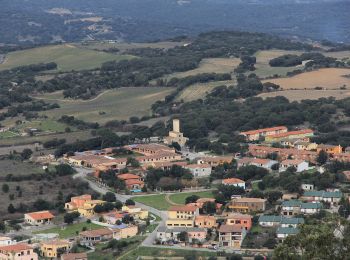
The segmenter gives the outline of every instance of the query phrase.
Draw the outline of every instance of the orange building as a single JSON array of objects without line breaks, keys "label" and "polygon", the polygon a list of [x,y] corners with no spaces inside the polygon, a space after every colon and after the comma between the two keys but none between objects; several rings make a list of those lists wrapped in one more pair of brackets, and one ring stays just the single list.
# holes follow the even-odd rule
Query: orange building
[{"label": "orange building", "polygon": [[345,176],[348,181],[350,181],[350,171],[343,171],[343,175]]},{"label": "orange building", "polygon": [[317,146],[317,153],[318,153],[323,150],[324,151],[329,154],[338,154],[343,152],[343,148],[339,145],[337,146],[331,145],[327,145],[321,144]]},{"label": "orange building", "polygon": [[175,165],[182,167],[186,166],[188,163],[185,161],[180,161],[176,162],[154,162],[146,164],[145,164],[141,167],[145,170],[149,168],[150,167],[155,168],[155,169],[159,168],[163,170],[169,170]]},{"label": "orange building", "polygon": [[129,180],[125,180],[125,184],[127,188],[127,189],[132,190],[138,190],[143,188],[144,186],[144,182],[140,180],[134,179],[127,179]]},{"label": "orange building", "polygon": [[287,139],[301,139],[309,137],[311,137],[314,135],[314,131],[311,129],[303,129],[301,130],[291,131],[287,132],[283,132],[278,134],[267,136],[265,139],[265,141],[270,142],[276,142]]},{"label": "orange building", "polygon": [[310,162],[315,162],[318,155],[318,153],[314,151],[298,150],[299,149],[289,148],[277,148],[268,146],[254,145],[249,145],[248,149],[250,154],[255,157],[263,158],[267,158],[267,156],[274,153],[278,155],[280,161],[281,160],[285,160],[290,158],[300,160],[304,160]]},{"label": "orange building", "polygon": [[266,207],[266,199],[256,198],[233,198],[231,201],[230,205],[228,207],[234,212],[242,212],[240,213],[254,212],[265,211]]},{"label": "orange building", "polygon": [[194,222],[195,226],[202,228],[215,228],[217,227],[216,218],[213,216],[201,215],[199,215],[195,217]]},{"label": "orange building", "polygon": [[205,157],[202,157],[197,160],[197,163],[200,164],[208,164],[212,167],[216,167],[225,163],[231,163],[234,158],[233,156],[209,156]]},{"label": "orange building", "polygon": [[0,247],[0,259],[3,260],[36,260],[38,259],[38,255],[34,252],[33,248],[29,245],[24,243],[19,243],[19,244],[3,246]]},{"label": "orange building", "polygon": [[237,226],[243,228],[247,230],[250,230],[252,226],[252,216],[245,214],[228,214],[226,218],[226,225],[232,225]]},{"label": "orange building", "polygon": [[287,127],[283,126],[278,126],[276,127],[268,128],[253,130],[243,132],[239,133],[245,137],[247,141],[256,141],[263,137],[274,135],[287,132],[288,131]]},{"label": "orange building", "polygon": [[92,199],[91,195],[87,194],[86,194],[79,196],[71,197],[71,201],[66,203],[65,204],[65,209],[68,210],[74,210],[78,209],[78,208],[83,206],[85,202],[89,201],[93,200]]},{"label": "orange building", "polygon": [[127,173],[125,174],[123,174],[117,175],[117,178],[122,180],[124,181],[126,186],[129,190],[133,190],[140,189],[144,187],[144,183],[142,180],[141,176],[133,174]]},{"label": "orange building", "polygon": [[[203,207],[204,203],[209,202],[214,202],[215,204],[215,199],[213,198],[199,198],[196,202],[192,203],[185,204],[188,206],[194,206],[199,208],[200,209],[204,208]],[[220,210],[222,206],[222,204],[218,203],[216,203],[216,210]]]},{"label": "orange building", "polygon": [[246,188],[245,183],[243,180],[236,178],[230,178],[226,179],[223,179],[222,182],[223,185],[227,185],[231,186],[240,187],[244,189]]},{"label": "orange building", "polygon": [[38,211],[40,212],[36,212],[28,213],[24,214],[24,218],[26,223],[32,225],[38,226],[40,225],[51,224],[52,220],[54,219],[54,215],[49,211]]},{"label": "orange building", "polygon": [[175,149],[164,145],[151,143],[152,144],[141,144],[129,145],[124,147],[125,149],[130,150],[134,152],[140,153],[147,156],[165,152],[171,153],[175,153]]},{"label": "orange building", "polygon": [[141,180],[141,177],[138,175],[127,173],[123,174],[121,174],[117,175],[117,179],[118,178],[125,181],[126,180],[134,179],[139,180]]}]

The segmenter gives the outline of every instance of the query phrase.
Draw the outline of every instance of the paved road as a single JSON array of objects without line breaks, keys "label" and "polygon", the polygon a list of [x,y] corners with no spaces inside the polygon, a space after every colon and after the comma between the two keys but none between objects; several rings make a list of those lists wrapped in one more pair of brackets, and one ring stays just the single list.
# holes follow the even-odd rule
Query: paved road
[{"label": "paved road", "polygon": [[[142,245],[144,246],[148,246],[153,245],[153,243],[156,237],[157,230],[159,226],[165,225],[165,221],[167,220],[167,212],[165,211],[161,211],[144,204],[135,201],[135,205],[142,208],[147,210],[153,214],[159,216],[161,219],[157,228],[150,234],[147,237],[143,242]],[[77,170],[77,174],[74,175],[73,178],[79,178],[83,179],[88,182],[90,186],[93,190],[102,194],[106,194],[104,193],[109,192],[111,191],[106,187],[102,185],[96,183],[92,181],[87,178],[87,174],[92,172],[92,170],[91,169],[79,168],[74,168]],[[131,198],[132,196],[128,195],[124,195],[116,193],[114,193],[117,199],[121,201],[121,202],[125,202],[126,200]]]}]

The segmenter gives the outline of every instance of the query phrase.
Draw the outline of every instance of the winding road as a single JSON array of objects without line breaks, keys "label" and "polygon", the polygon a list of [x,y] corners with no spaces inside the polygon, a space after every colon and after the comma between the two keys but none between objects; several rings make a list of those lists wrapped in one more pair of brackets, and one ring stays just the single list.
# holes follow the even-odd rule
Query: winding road
[{"label": "winding road", "polygon": [[[90,173],[93,171],[90,169],[80,168],[76,168],[74,169],[78,172],[72,177],[75,178],[80,178],[88,182],[90,187],[95,191],[99,193],[104,194],[107,192],[112,192],[108,189],[109,188],[102,185],[96,183],[87,178],[88,173]],[[159,226],[165,225],[165,221],[167,220],[167,212],[165,211],[161,211],[159,210],[144,204],[135,201],[135,205],[142,208],[147,210],[151,213],[160,217],[162,219],[161,220],[158,225]],[[142,243],[143,246],[152,246],[154,241],[156,237],[158,226],[152,233],[147,236],[147,237]],[[131,198],[132,196],[128,195],[124,195],[116,193],[114,193],[117,199],[121,201],[121,202],[125,202],[126,200]]]}]

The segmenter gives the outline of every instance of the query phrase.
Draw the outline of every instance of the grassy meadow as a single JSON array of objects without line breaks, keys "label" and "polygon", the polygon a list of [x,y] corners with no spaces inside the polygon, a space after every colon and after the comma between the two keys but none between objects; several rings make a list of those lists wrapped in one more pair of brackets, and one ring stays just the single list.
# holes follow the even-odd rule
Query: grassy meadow
[{"label": "grassy meadow", "polygon": [[93,122],[104,123],[111,120],[117,120],[128,119],[132,116],[142,116],[149,115],[151,111],[151,105],[158,100],[162,100],[165,96],[170,94],[174,90],[171,88],[149,87],[137,87],[135,88],[132,87],[128,88],[121,88],[113,90],[107,90],[91,100],[74,100],[68,99],[58,98],[57,93],[38,96],[36,97],[38,98],[49,101],[55,100],[60,106],[60,108],[43,112],[44,114],[53,119],[57,119],[64,115],[71,115],[86,121]]},{"label": "grassy meadow", "polygon": [[286,76],[287,72],[289,72],[293,71],[297,69],[302,69],[303,67],[304,66],[282,67],[272,67],[268,64],[270,60],[286,54],[292,54],[299,55],[303,53],[299,51],[272,50],[266,50],[264,51],[260,51],[255,54],[257,60],[255,65],[256,69],[253,73],[262,78],[263,78],[276,75],[282,76]]},{"label": "grassy meadow", "polygon": [[178,101],[184,100],[182,101],[187,102],[193,101],[199,99],[204,99],[208,93],[209,93],[214,89],[219,86],[223,85],[230,86],[228,85],[233,85],[235,84],[235,80],[230,80],[232,81],[217,81],[205,83],[200,83],[194,84],[186,88],[182,91],[180,93],[176,98],[177,102]]},{"label": "grassy meadow", "polygon": [[294,89],[313,89],[316,87],[320,87],[328,89],[338,89],[344,86],[350,87],[350,78],[344,75],[350,75],[350,69],[342,68],[325,68],[321,69],[315,71],[307,72],[296,75],[292,77],[281,78],[271,79],[263,81],[264,82],[271,82],[279,85],[283,90]]},{"label": "grassy meadow", "polygon": [[312,100],[316,100],[320,98],[334,97],[337,99],[343,99],[349,97],[350,97],[350,91],[348,90],[314,90],[308,89],[310,90],[287,90],[279,91],[275,92],[263,93],[257,96],[264,98],[270,97],[283,96],[287,98],[288,100],[293,101],[299,101],[308,99]]},{"label": "grassy meadow", "polygon": [[207,58],[202,60],[197,68],[189,71],[173,73],[166,76],[165,77],[165,78],[170,79],[174,77],[181,78],[188,77],[186,76],[191,76],[203,73],[232,73],[234,70],[239,64],[241,62],[239,58]]},{"label": "grassy meadow", "polygon": [[[44,135],[32,136],[19,136],[15,135],[11,136],[10,135],[5,138],[0,138],[0,146],[10,146],[17,145],[30,144],[38,142],[42,142],[42,143],[55,138],[60,139],[66,139],[67,143],[73,142],[77,140],[84,140],[90,138],[91,138],[91,134],[89,130],[85,130],[83,131],[79,131],[68,133],[70,134],[64,133],[56,133]],[[9,132],[4,132],[7,133]]]},{"label": "grassy meadow", "polygon": [[173,205],[180,204],[184,205],[185,203],[186,198],[192,195],[196,195],[202,198],[213,198],[213,194],[212,191],[203,191],[199,192],[193,191],[195,192],[188,192],[169,194],[162,194],[143,196],[136,196],[132,198],[134,201],[162,210],[166,210]]},{"label": "grassy meadow", "polygon": [[161,42],[147,43],[117,43],[99,42],[95,42],[80,44],[75,44],[76,47],[94,50],[107,50],[112,48],[116,48],[120,51],[122,52],[133,49],[142,48],[155,48],[166,49],[173,48],[179,46],[183,46],[184,42],[162,41]]},{"label": "grassy meadow", "polygon": [[3,70],[25,65],[41,63],[54,62],[58,63],[58,71],[65,71],[91,69],[101,66],[102,63],[109,61],[116,60],[129,59],[135,57],[128,55],[120,55],[107,53],[83,48],[79,48],[70,44],[66,44],[62,45],[57,45],[47,46],[24,50],[12,52],[6,55],[5,63],[0,64],[0,70]]},{"label": "grassy meadow", "polygon": [[173,194],[169,196],[170,201],[171,201],[176,204],[185,204],[185,201],[187,197],[194,195],[198,196],[202,198],[212,198],[214,197],[212,191],[203,191],[201,192],[182,193],[179,193]]},{"label": "grassy meadow", "polygon": [[35,232],[38,233],[46,234],[49,233],[55,233],[59,234],[59,237],[63,239],[72,237],[76,236],[77,232],[79,233],[80,232],[84,230],[82,229],[91,230],[103,228],[102,226],[96,224],[84,222],[82,223],[80,223],[68,225],[62,228],[61,227],[57,227],[48,229],[41,231]]}]

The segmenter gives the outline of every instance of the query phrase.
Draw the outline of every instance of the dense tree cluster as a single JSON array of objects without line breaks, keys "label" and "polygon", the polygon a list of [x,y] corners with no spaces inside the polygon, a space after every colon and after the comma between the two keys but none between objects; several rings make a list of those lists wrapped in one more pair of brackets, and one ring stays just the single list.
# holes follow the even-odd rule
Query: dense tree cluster
[{"label": "dense tree cluster", "polygon": [[88,129],[90,128],[95,129],[99,127],[99,124],[97,123],[92,123],[86,122],[82,120],[77,119],[73,116],[62,115],[58,122],[66,123],[65,124],[76,127],[81,130],[84,129]]},{"label": "dense tree cluster", "polygon": [[192,174],[187,170],[179,166],[175,165],[173,165],[170,170],[154,169],[152,168],[148,169],[147,174],[145,180],[146,183],[148,188],[153,190],[157,188],[161,188],[163,190],[176,190],[181,189],[185,186],[181,183],[181,179],[186,179],[188,180],[193,178]]},{"label": "dense tree cluster", "polygon": [[286,54],[270,60],[268,64],[272,67],[290,67],[298,65],[301,65],[303,60],[297,55],[287,54]]},{"label": "dense tree cluster", "polygon": [[[19,86],[17,88],[21,90],[15,93],[28,99],[26,93],[37,92],[52,92],[56,90],[63,90],[64,97],[71,98],[79,98],[88,99],[105,89],[134,86],[146,86],[150,85],[152,80],[159,79],[163,76],[175,72],[187,71],[198,67],[200,61],[205,58],[220,57],[241,57],[243,70],[253,70],[255,59],[252,55],[257,51],[272,48],[306,50],[313,49],[310,45],[295,42],[268,35],[256,33],[232,32],[213,32],[201,34],[193,40],[192,44],[185,46],[181,46],[164,50],[156,49],[151,50],[147,48],[133,50],[133,54],[137,54],[138,58],[127,60],[106,62],[102,65],[101,69],[79,72],[64,73],[57,76],[44,82],[34,80],[33,73],[54,68],[58,65],[54,63],[32,65],[21,67],[12,71],[3,72],[0,76],[1,82],[3,78],[2,74],[11,79],[6,81],[9,90],[12,82],[16,82]],[[160,79],[156,84],[163,85],[176,86],[180,89],[190,84],[197,82],[206,82],[212,80],[226,80],[231,78],[229,74],[207,74],[189,77],[185,79],[173,79],[166,83]],[[16,72],[16,77],[13,76],[14,72]]]},{"label": "dense tree cluster", "polygon": [[349,259],[350,255],[350,245],[349,236],[350,228],[349,224],[337,219],[328,219],[327,221],[315,223],[308,225],[301,225],[299,234],[288,236],[282,243],[278,245],[274,252],[273,259],[303,260],[310,259],[333,259],[338,260],[345,259]]},{"label": "dense tree cluster", "polygon": [[331,57],[327,57],[320,53],[316,52],[310,52],[308,53],[304,53],[300,55],[288,54],[280,56],[269,61],[270,66],[275,67],[290,67],[300,65],[305,61],[306,61],[304,70],[322,68],[333,67],[345,67],[349,65],[343,61],[339,61],[335,58]]}]

